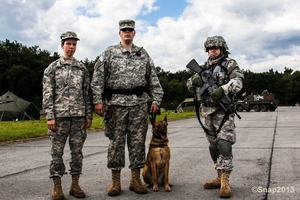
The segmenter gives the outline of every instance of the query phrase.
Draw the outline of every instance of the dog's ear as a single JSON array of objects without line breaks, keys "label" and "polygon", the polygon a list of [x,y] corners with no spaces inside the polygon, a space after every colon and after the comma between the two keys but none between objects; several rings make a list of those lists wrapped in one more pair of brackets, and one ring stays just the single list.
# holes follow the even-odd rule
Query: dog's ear
[{"label": "dog's ear", "polygon": [[168,122],[167,121],[167,115],[165,115],[164,121]]},{"label": "dog's ear", "polygon": [[155,118],[154,118],[150,116],[149,117],[150,121],[153,126],[155,123]]}]

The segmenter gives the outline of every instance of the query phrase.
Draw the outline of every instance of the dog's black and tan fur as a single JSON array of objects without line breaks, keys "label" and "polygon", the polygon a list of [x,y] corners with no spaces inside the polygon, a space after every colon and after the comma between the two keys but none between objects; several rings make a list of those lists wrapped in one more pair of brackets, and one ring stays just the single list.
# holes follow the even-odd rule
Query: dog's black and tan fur
[{"label": "dog's black and tan fur", "polygon": [[153,185],[153,191],[159,191],[158,184],[163,184],[167,192],[171,191],[171,183],[170,185],[169,180],[170,154],[170,149],[168,145],[167,128],[168,125],[167,120],[167,116],[165,116],[164,120],[160,121],[155,121],[155,117],[150,117],[150,121],[152,125],[152,130],[153,134],[149,146],[149,150],[147,155],[147,159],[142,171],[142,176],[147,188]]}]

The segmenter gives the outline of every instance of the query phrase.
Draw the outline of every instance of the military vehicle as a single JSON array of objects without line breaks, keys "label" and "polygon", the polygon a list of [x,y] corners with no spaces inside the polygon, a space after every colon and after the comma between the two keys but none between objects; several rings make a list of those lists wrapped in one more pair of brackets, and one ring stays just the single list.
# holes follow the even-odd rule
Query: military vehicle
[{"label": "military vehicle", "polygon": [[237,111],[242,112],[245,110],[248,112],[252,109],[256,112],[263,111],[261,112],[271,111],[275,111],[279,102],[279,100],[277,99],[275,99],[275,95],[273,93],[269,93],[268,90],[264,90],[261,94],[255,94],[251,93],[251,95],[242,94],[242,99],[241,99],[237,101]]},{"label": "military vehicle", "polygon": [[193,112],[195,111],[194,100],[193,98],[187,98],[179,104],[175,110],[175,113],[180,112]]}]

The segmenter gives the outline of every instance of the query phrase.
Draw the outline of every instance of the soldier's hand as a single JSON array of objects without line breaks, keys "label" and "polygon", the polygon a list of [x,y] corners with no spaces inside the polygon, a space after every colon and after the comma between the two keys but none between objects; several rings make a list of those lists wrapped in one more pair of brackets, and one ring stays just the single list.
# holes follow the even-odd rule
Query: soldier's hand
[{"label": "soldier's hand", "polygon": [[104,104],[100,103],[101,104],[96,104],[94,105],[94,109],[95,113],[102,117],[104,116],[104,111],[105,107],[104,109]]},{"label": "soldier's hand", "polygon": [[157,104],[153,103],[152,102],[150,109],[150,113],[154,113],[153,114],[158,112],[160,108],[159,107]]},{"label": "soldier's hand", "polygon": [[212,100],[212,101],[217,102],[217,100],[221,98],[224,94],[224,91],[222,87],[220,87],[216,89],[210,94],[210,96]]},{"label": "soldier's hand", "polygon": [[194,87],[202,87],[203,85],[203,83],[201,77],[200,78],[199,74],[196,73],[196,74],[191,77],[191,80]]},{"label": "soldier's hand", "polygon": [[47,126],[49,130],[54,131],[56,130],[56,123],[54,119],[50,119],[52,120],[47,120]]},{"label": "soldier's hand", "polygon": [[86,122],[85,123],[86,129],[90,128],[92,124],[92,119],[86,119]]}]

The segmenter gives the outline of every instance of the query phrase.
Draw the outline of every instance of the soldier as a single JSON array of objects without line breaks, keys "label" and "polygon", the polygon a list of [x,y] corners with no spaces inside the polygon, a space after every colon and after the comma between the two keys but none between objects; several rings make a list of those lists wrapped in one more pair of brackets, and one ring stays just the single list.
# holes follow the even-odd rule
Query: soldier
[{"label": "soldier", "polygon": [[72,181],[69,194],[78,198],[84,198],[85,194],[78,184],[80,175],[82,171],[82,162],[83,156],[82,151],[83,145],[87,136],[86,129],[90,127],[92,123],[92,106],[90,88],[90,80],[89,73],[84,64],[75,59],[73,56],[76,50],[76,46],[79,39],[75,32],[67,31],[61,35],[61,45],[64,55],[50,64],[44,71],[43,84],[43,108],[45,112],[47,120],[48,132],[52,145],[51,150],[50,178],[53,178],[54,186],[52,192],[52,199],[64,199],[64,196],[61,185],[61,178],[65,173],[65,166],[63,162],[63,153],[67,138],[69,137],[69,143],[71,154],[70,169],[70,173],[72,176]]},{"label": "soldier", "polygon": [[120,179],[120,175],[121,169],[125,167],[125,146],[126,138],[129,154],[131,177],[129,189],[134,191],[139,194],[146,194],[147,190],[140,181],[140,168],[144,167],[145,159],[145,143],[148,126],[148,109],[147,102],[150,95],[153,99],[149,112],[154,113],[158,112],[163,95],[163,91],[156,73],[155,67],[153,62],[146,50],[133,44],[133,39],[135,35],[135,21],[131,20],[121,20],[119,23],[119,35],[121,39],[120,43],[109,47],[104,51],[95,65],[91,85],[93,93],[94,111],[101,116],[105,116],[105,135],[109,138],[110,142],[108,149],[107,166],[112,172],[112,182],[107,191],[109,196],[118,196],[121,190]]},{"label": "soldier", "polygon": [[209,189],[216,188],[220,188],[220,197],[231,197],[231,191],[229,183],[229,176],[233,168],[232,161],[233,158],[232,153],[232,146],[236,141],[236,137],[234,121],[235,114],[233,112],[228,114],[221,108],[217,102],[223,95],[227,95],[230,99],[234,101],[234,98],[238,92],[242,89],[244,76],[237,63],[235,60],[228,57],[229,52],[227,44],[223,37],[219,36],[214,36],[212,37],[208,37],[204,44],[205,52],[208,52],[208,58],[202,67],[203,69],[203,73],[194,75],[188,79],[187,84],[188,89],[193,92],[196,87],[198,92],[201,91],[202,87],[207,87],[208,81],[211,76],[216,84],[216,89],[208,88],[200,95],[201,107],[201,115],[204,119],[204,128],[209,144],[209,148],[210,154],[218,174],[217,178],[204,184],[204,188]]}]

